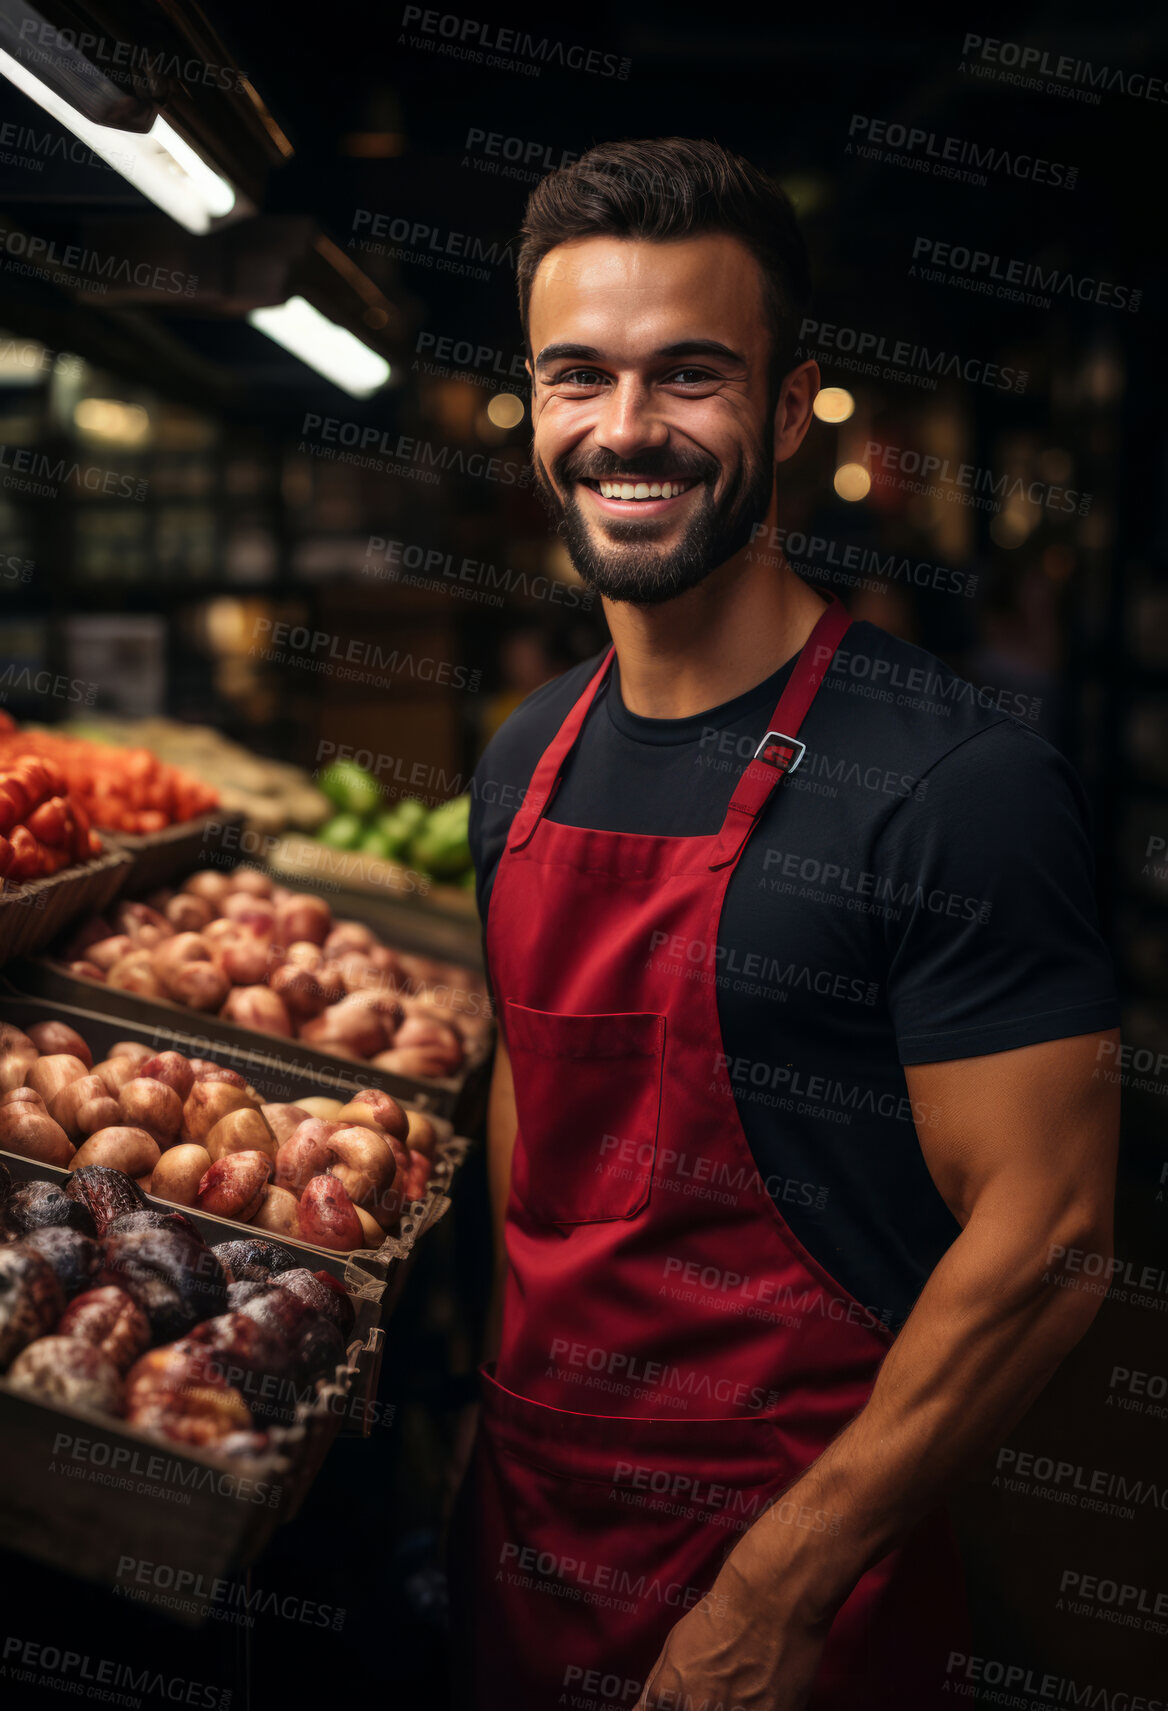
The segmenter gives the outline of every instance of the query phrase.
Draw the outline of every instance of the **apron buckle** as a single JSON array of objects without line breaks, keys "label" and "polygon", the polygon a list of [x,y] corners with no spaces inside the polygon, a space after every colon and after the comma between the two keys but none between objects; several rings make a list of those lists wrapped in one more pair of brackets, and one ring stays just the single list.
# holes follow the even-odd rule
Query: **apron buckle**
[{"label": "apron buckle", "polygon": [[806,751],[806,743],[777,731],[768,731],[756,749],[753,759],[763,762],[781,773],[791,774],[797,769]]}]

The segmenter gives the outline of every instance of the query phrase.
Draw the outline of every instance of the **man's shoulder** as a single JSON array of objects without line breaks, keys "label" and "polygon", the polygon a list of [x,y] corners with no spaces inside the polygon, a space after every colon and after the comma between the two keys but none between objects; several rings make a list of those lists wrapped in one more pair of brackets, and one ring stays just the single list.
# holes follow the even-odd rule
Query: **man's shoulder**
[{"label": "man's shoulder", "polygon": [[[911,760],[918,775],[990,731],[999,731],[991,746],[1017,732],[1033,737],[1036,749],[1047,747],[1025,721],[1033,709],[1030,696],[1009,686],[976,685],[929,651],[864,620],[848,629],[824,682],[826,706],[842,716],[858,744],[870,750],[881,747],[899,762]],[[987,745],[973,744],[974,753]]]}]

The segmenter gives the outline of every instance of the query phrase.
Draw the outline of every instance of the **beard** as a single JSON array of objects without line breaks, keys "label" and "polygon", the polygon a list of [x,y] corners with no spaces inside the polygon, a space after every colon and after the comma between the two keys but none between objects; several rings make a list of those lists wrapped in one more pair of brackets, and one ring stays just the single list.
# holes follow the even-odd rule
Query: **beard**
[{"label": "beard", "polygon": [[[627,468],[611,453],[601,449],[568,453],[553,466],[555,484],[533,451],[536,488],[584,584],[606,599],[640,605],[664,604],[695,587],[748,543],[754,527],[767,513],[775,482],[773,418],[769,418],[761,442],[748,447],[719,498],[713,489],[722,467],[713,459],[688,446],[675,452],[661,447],[639,454],[635,463]],[[605,521],[601,540],[585,518],[575,493],[578,482],[617,479],[633,475],[649,480],[679,477],[700,483],[704,491],[695,505],[681,540],[668,549],[653,543],[653,523],[633,520]]]}]

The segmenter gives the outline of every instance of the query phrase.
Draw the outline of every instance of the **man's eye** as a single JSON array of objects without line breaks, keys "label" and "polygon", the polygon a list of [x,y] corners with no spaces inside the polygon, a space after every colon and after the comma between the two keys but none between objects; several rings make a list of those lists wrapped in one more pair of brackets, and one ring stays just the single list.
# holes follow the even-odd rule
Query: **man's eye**
[{"label": "man's eye", "polygon": [[686,385],[704,384],[717,378],[709,372],[696,368],[684,368],[671,372],[666,378],[668,383]]},{"label": "man's eye", "polygon": [[604,377],[596,370],[583,368],[579,368],[560,375],[554,383],[558,385],[570,385],[586,387],[593,386],[602,382]]}]

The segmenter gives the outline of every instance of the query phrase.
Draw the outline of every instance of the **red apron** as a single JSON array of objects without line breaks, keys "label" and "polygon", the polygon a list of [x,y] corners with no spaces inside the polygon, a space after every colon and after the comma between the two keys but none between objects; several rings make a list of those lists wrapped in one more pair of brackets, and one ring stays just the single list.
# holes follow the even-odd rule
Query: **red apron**
[{"label": "red apron", "polygon": [[[707,1594],[728,1551],[763,1509],[775,1503],[781,1521],[830,1535],[842,1518],[782,1501],[782,1494],[865,1403],[891,1338],[881,1321],[840,1287],[790,1231],[761,1180],[738,1117],[723,1054],[716,991],[718,929],[728,883],[761,811],[802,748],[794,740],[849,620],[833,599],[799,657],[756,756],[743,772],[718,834],[671,838],[558,825],[545,816],[567,756],[613,660],[611,650],[537,765],[495,876],[487,930],[488,959],[513,1070],[518,1120],[506,1225],[509,1272],[498,1366],[484,1372],[480,1433],[452,1526],[450,1560],[458,1711],[543,1711],[631,1709],[672,1625]],[[938,1514],[864,1576],[834,1621],[808,1711],[929,1711],[945,1702],[946,1657],[965,1642],[961,1570],[947,1522]]]}]

